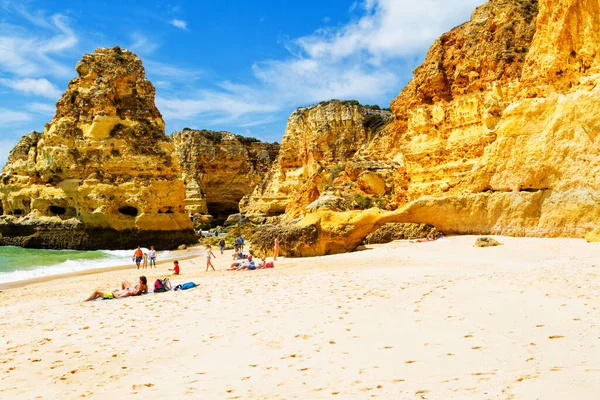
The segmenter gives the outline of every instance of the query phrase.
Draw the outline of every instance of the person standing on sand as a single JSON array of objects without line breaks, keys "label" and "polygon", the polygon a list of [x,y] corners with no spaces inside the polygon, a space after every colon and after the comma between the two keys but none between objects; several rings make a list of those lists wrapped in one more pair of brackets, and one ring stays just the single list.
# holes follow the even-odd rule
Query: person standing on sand
[{"label": "person standing on sand", "polygon": [[140,268],[140,264],[142,260],[143,256],[143,252],[139,246],[138,247],[135,251],[134,254],[132,261],[134,261],[136,264],[138,269]]},{"label": "person standing on sand", "polygon": [[274,240],[274,260],[277,260],[277,255],[278,257],[280,243],[279,242],[279,235],[276,235],[275,239]]},{"label": "person standing on sand", "polygon": [[213,271],[216,271],[211,261],[211,256],[215,258],[217,258],[216,257],[211,250],[211,246],[210,245],[206,245],[206,252],[207,264],[206,271],[208,271],[209,266],[211,267]]},{"label": "person standing on sand", "polygon": [[154,266],[155,268],[156,266],[156,252],[154,246],[151,246],[151,248],[149,252],[149,255],[150,267]]},{"label": "person standing on sand", "polygon": [[223,255],[225,246],[225,242],[224,238],[221,238],[219,242],[219,244],[221,255],[222,253]]}]

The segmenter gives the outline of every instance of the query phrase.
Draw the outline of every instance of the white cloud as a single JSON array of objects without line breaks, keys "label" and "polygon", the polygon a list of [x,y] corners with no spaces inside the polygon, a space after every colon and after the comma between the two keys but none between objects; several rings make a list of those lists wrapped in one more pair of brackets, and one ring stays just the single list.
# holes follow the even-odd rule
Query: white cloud
[{"label": "white cloud", "polygon": [[182,94],[173,98],[163,97],[156,102],[167,119],[195,119],[236,123],[240,126],[259,125],[265,116],[281,110],[335,98],[344,99],[359,99],[366,102],[377,102],[384,98],[392,98],[400,92],[402,80],[407,62],[411,68],[416,57],[421,57],[436,38],[453,27],[467,20],[475,7],[486,0],[464,0],[449,2],[442,0],[367,0],[350,6],[350,12],[361,12],[363,16],[337,28],[322,28],[309,35],[292,40],[284,44],[290,53],[286,59],[258,61],[252,67],[254,80],[248,83],[221,82],[216,90]]},{"label": "white cloud", "polygon": [[186,21],[177,19],[174,19],[168,22],[175,27],[183,30],[187,30],[187,25]]},{"label": "white cloud", "polygon": [[211,119],[215,122],[226,121],[234,121],[243,116],[254,113],[264,113],[273,112],[278,110],[278,106],[268,103],[264,103],[256,102],[254,98],[250,99],[239,96],[239,93],[228,93],[209,91],[203,91],[198,93],[196,97],[186,99],[157,97],[156,102],[159,109],[165,118],[176,120],[189,120],[201,115]]},{"label": "white cloud", "polygon": [[55,114],[56,110],[56,106],[52,104],[43,103],[37,102],[33,102],[28,105],[27,108],[30,111],[44,115],[47,115],[52,116]]},{"label": "white cloud", "polygon": [[0,78],[0,84],[18,91],[28,94],[37,95],[53,99],[58,99],[61,95],[61,91],[51,82],[44,78],[34,79],[30,78],[22,79],[10,79]]},{"label": "white cloud", "polygon": [[4,108],[0,108],[0,125],[6,125],[21,122],[25,122],[31,120],[31,115],[27,113],[8,109]]},{"label": "white cloud", "polygon": [[59,57],[66,51],[75,47],[79,39],[68,25],[66,17],[60,14],[55,14],[48,20],[44,19],[39,13],[35,17],[29,16],[28,19],[34,19],[39,28],[34,31],[28,31],[18,26],[3,24],[0,30],[0,70],[12,74],[23,77],[34,77],[42,75],[49,75],[66,77],[72,74],[72,68],[66,66],[59,61]]},{"label": "white cloud", "polygon": [[131,41],[132,41],[128,48],[137,53],[144,54],[150,54],[157,50],[160,46],[160,44],[157,40],[149,38],[144,34],[140,32],[133,32],[130,36]]},{"label": "white cloud", "polygon": [[367,61],[377,64],[383,60],[395,57],[404,57],[427,49],[436,38],[454,26],[465,21],[476,6],[483,4],[486,0],[465,0],[450,2],[443,0],[366,0],[363,5],[365,16],[339,29],[321,30],[312,35],[299,38],[295,42],[309,58],[339,60],[361,53],[368,55]]},{"label": "white cloud", "polygon": [[169,82],[189,82],[198,79],[204,75],[204,71],[196,68],[184,68],[151,60],[143,61],[147,75],[162,77],[161,81],[165,84]]}]

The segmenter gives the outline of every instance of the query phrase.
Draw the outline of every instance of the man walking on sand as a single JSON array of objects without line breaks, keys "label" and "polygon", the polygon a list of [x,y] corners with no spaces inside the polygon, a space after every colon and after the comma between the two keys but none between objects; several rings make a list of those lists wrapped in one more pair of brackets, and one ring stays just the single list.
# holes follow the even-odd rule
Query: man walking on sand
[{"label": "man walking on sand", "polygon": [[134,253],[133,260],[131,261],[135,261],[138,270],[140,268],[140,264],[142,260],[143,256],[143,252],[139,246],[138,247]]}]

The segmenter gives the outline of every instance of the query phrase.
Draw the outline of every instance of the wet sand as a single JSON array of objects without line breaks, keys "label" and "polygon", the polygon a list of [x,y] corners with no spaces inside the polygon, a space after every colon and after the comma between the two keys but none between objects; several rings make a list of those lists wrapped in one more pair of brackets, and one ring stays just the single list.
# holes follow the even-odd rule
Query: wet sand
[{"label": "wet sand", "polygon": [[[82,302],[93,290],[117,288],[124,277],[134,282],[139,274],[136,268],[63,278],[0,291],[3,316],[0,322],[0,389],[3,398],[165,398],[264,399],[376,398],[389,399],[595,399],[600,388],[600,290],[600,245],[574,239],[541,239],[494,237],[505,245],[493,248],[473,248],[476,237],[462,236],[429,243],[396,242],[349,254],[302,259],[281,259],[273,270],[227,272],[232,252],[213,260],[218,272],[205,272],[205,258],[193,258],[181,262],[182,276],[170,278],[173,284],[191,281],[200,284],[196,289],[115,300]],[[168,276],[165,264],[145,272],[151,284],[158,277]]]}]

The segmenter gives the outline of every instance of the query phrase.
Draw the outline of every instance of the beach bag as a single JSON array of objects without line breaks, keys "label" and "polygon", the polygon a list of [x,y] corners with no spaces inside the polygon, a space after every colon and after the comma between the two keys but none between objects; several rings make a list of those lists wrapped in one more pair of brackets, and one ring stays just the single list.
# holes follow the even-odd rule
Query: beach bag
[{"label": "beach bag", "polygon": [[194,282],[188,282],[186,283],[177,285],[174,289],[175,291],[180,290],[185,290],[193,288],[197,286]]},{"label": "beach bag", "polygon": [[168,278],[164,278],[166,279],[158,279],[155,281],[154,288],[154,292],[156,293],[160,293],[165,292],[171,290],[171,284]]},{"label": "beach bag", "polygon": [[272,262],[268,262],[265,264],[265,268],[274,268],[274,262],[270,261]]}]

